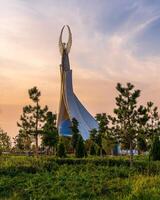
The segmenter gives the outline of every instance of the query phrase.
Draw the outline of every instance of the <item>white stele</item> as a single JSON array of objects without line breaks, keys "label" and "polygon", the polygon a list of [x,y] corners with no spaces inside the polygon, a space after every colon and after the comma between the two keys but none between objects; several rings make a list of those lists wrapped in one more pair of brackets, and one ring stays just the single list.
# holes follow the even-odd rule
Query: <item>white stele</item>
[{"label": "white stele", "polygon": [[57,125],[59,132],[59,134],[67,136],[71,136],[71,130],[70,128],[72,119],[74,118],[78,121],[79,125],[78,128],[80,133],[84,139],[88,139],[89,137],[90,131],[93,129],[98,129],[98,124],[97,122],[81,103],[74,93],[73,89],[72,78],[72,71],[70,68],[69,59],[68,54],[69,54],[72,42],[72,37],[70,29],[68,25],[67,24],[68,32],[69,32],[68,43],[62,43],[62,37],[63,31],[65,26],[62,28],[59,41],[59,46],[62,57],[60,68],[61,76],[61,87],[60,96],[59,111],[58,116]]}]

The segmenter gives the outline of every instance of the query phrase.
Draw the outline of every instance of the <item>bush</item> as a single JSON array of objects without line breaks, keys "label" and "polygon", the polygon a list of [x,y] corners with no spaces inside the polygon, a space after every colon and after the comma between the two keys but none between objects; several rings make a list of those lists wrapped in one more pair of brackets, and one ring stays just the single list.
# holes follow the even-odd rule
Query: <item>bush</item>
[{"label": "bush", "polygon": [[112,157],[114,156],[101,158],[96,157],[82,158],[56,158],[52,156],[40,156],[36,159],[35,157],[2,155],[0,158],[0,199],[26,200],[30,199],[41,200],[50,200],[54,199],[61,200],[66,200],[75,199],[79,200],[86,199],[92,199],[99,200],[104,199],[113,200],[137,200],[142,199],[146,200],[151,199],[156,200],[160,200],[160,192],[159,188],[160,180],[160,161],[151,162],[151,169],[152,173],[151,176],[147,176],[148,168],[147,157],[135,157],[134,167],[130,170],[128,157]]},{"label": "bush", "polygon": [[0,199],[26,200],[30,199],[41,200],[53,200],[51,199],[64,200],[76,199],[78,200],[89,199],[102,200],[100,199],[117,200],[137,200],[141,199],[148,200],[148,199],[159,200],[160,198],[159,186],[160,182],[160,177],[158,174],[160,171],[160,162],[158,161],[151,163],[151,167],[157,175],[155,176],[147,176],[147,162],[144,160],[135,160],[135,164],[134,168],[130,169],[127,157],[110,157],[102,159],[94,157],[85,159],[83,158],[59,158],[43,156],[38,158],[21,156],[0,156]]}]

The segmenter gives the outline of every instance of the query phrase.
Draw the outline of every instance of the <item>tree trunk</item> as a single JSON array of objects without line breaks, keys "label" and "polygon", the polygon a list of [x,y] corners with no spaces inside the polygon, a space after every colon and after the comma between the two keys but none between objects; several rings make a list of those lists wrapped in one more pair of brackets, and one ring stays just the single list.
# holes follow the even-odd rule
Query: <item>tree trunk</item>
[{"label": "tree trunk", "polygon": [[54,155],[56,155],[56,147],[52,147],[53,156]]},{"label": "tree trunk", "polygon": [[134,166],[133,165],[133,152],[132,143],[130,143],[130,167]]},{"label": "tree trunk", "polygon": [[150,170],[151,166],[150,167],[151,163],[151,156],[149,151],[149,161],[148,165],[149,163],[148,168],[148,173],[149,177],[151,173],[151,168]]},{"label": "tree trunk", "polygon": [[38,135],[35,135],[35,155],[38,156]]},{"label": "tree trunk", "polygon": [[103,157],[102,147],[100,147],[100,157]]},{"label": "tree trunk", "polygon": [[49,147],[46,147],[46,155],[49,155]]},{"label": "tree trunk", "polygon": [[36,150],[35,148],[36,152],[35,151],[37,157],[38,155],[38,118],[39,120],[38,111],[38,106],[39,108],[38,100],[36,104],[37,104],[37,109],[36,114],[37,112],[36,121],[36,129],[35,134],[36,132],[35,136],[36,146]]}]

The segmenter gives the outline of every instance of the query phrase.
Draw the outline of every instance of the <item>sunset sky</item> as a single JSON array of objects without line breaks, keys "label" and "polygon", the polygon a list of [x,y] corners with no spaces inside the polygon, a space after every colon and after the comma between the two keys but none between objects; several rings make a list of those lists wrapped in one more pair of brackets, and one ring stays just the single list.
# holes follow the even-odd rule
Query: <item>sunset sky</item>
[{"label": "sunset sky", "polygon": [[59,71],[60,57],[58,46],[58,41],[61,28],[65,24],[70,25],[73,37],[73,42],[70,54],[70,63],[73,70],[73,79],[75,92],[79,98],[89,111],[94,115],[99,112],[108,112],[110,115],[115,104],[114,96],[117,94],[115,88],[117,82],[132,82],[137,88],[142,90],[141,97],[139,103],[145,103],[150,100],[160,107],[160,0],[58,0],[0,0],[0,101],[0,127],[7,131],[10,136],[15,136],[18,132],[16,125],[22,111],[22,107],[30,102],[27,91],[31,87],[36,86],[41,90],[42,94],[41,101],[42,105],[48,104],[50,111],[58,112],[58,107],[60,84],[60,75]]}]

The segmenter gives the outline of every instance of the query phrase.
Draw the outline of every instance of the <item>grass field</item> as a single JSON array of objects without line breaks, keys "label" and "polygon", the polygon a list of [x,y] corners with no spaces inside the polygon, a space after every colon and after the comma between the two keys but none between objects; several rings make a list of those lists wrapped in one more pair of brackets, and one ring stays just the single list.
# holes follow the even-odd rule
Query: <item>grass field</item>
[{"label": "grass field", "polygon": [[93,199],[101,200],[105,199],[112,200],[160,200],[160,162],[151,162],[151,176],[148,175],[148,163],[146,158],[137,158],[134,167],[130,170],[128,159],[119,157],[113,158],[95,158],[77,159],[73,158],[63,159],[58,159],[51,157],[42,157],[38,158],[21,156],[0,156],[0,199],[3,200],[47,200],[56,199],[60,200]]}]

